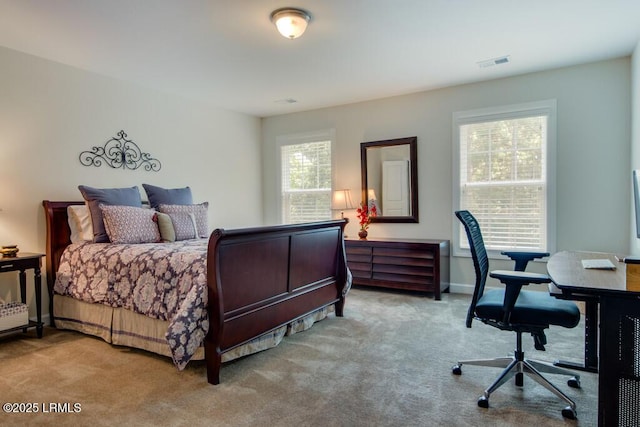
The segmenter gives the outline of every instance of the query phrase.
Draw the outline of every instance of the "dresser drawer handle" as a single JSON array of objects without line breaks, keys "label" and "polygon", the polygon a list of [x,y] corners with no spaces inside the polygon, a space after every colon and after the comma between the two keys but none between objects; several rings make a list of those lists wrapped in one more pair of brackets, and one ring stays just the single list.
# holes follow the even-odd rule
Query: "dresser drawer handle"
[{"label": "dresser drawer handle", "polygon": [[0,266],[0,268],[4,269],[9,268],[11,268],[15,266],[12,264],[6,264],[8,265],[4,265]]}]

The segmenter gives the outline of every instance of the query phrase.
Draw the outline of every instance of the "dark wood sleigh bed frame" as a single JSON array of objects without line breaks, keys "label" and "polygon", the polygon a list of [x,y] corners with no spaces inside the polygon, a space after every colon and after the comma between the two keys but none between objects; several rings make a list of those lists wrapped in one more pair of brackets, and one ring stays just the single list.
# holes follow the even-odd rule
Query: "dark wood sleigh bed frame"
[{"label": "dark wood sleigh bed frame", "polygon": [[[216,229],[209,238],[207,260],[209,330],[204,342],[208,383],[219,384],[222,354],[265,334],[320,309],[334,304],[336,316],[342,316],[348,286],[346,261],[343,237],[346,220],[334,220],[314,223],[259,227],[233,230]],[[51,325],[55,326],[53,312],[53,290],[56,274],[63,251],[71,243],[67,214],[67,206],[84,204],[78,201],[46,201],[42,202],[45,210],[47,231],[46,248],[46,273],[50,302]]]}]

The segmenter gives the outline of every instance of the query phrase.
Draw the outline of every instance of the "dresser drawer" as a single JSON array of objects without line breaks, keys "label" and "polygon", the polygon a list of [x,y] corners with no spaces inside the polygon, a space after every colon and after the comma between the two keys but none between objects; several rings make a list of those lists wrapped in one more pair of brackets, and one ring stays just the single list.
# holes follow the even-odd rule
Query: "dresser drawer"
[{"label": "dresser drawer", "polygon": [[374,255],[372,259],[372,264],[393,265],[398,265],[410,267],[422,268],[429,269],[433,269],[434,265],[434,258],[422,258],[400,257],[394,257]]},{"label": "dresser drawer", "polygon": [[347,253],[347,258],[349,262],[366,263],[367,263],[371,264],[372,260],[372,256],[369,254],[370,255],[356,254],[351,254]]},{"label": "dresser drawer", "polygon": [[368,262],[360,262],[348,260],[347,264],[349,268],[353,272],[365,272],[369,276],[372,270],[372,264]]},{"label": "dresser drawer", "polygon": [[376,264],[375,262],[372,266],[372,271],[374,274],[379,273],[385,273],[395,276],[395,281],[404,281],[407,276],[423,277],[433,277],[434,273],[433,269],[417,266],[398,265],[390,264]]},{"label": "dresser drawer", "polygon": [[346,246],[346,253],[349,257],[349,255],[354,256],[369,256],[369,258],[372,254],[373,248],[369,246],[359,245],[360,246],[355,246],[351,244],[347,243]]},{"label": "dresser drawer", "polygon": [[372,280],[386,284],[386,287],[411,290],[428,291],[433,291],[434,282],[433,277],[429,276],[402,275],[400,278],[397,274],[382,272],[373,272],[372,276]]},{"label": "dresser drawer", "polygon": [[435,254],[433,250],[428,248],[423,247],[411,248],[399,248],[380,246],[382,247],[373,247],[373,256],[390,257],[406,258],[423,259],[429,259],[433,260]]}]

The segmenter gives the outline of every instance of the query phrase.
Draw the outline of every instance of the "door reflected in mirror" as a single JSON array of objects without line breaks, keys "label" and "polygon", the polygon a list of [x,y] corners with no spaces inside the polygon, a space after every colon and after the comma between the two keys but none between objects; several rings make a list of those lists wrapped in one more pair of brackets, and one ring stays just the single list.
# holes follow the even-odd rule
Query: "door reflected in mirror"
[{"label": "door reflected in mirror", "polygon": [[372,222],[418,222],[417,161],[417,137],[395,139],[361,143],[362,202],[367,204],[370,208],[375,205],[379,216],[372,218]]}]

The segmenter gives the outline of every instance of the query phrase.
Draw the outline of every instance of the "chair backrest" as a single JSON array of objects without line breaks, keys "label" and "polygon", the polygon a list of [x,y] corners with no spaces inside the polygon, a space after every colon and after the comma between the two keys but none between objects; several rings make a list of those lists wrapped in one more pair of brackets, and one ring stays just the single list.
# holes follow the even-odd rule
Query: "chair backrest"
[{"label": "chair backrest", "polygon": [[473,319],[477,302],[483,294],[486,281],[489,271],[489,265],[488,258],[481,232],[480,227],[476,219],[468,210],[455,211],[456,216],[461,222],[465,229],[469,243],[476,275],[476,281],[473,296],[467,315],[466,326],[470,328]]}]

